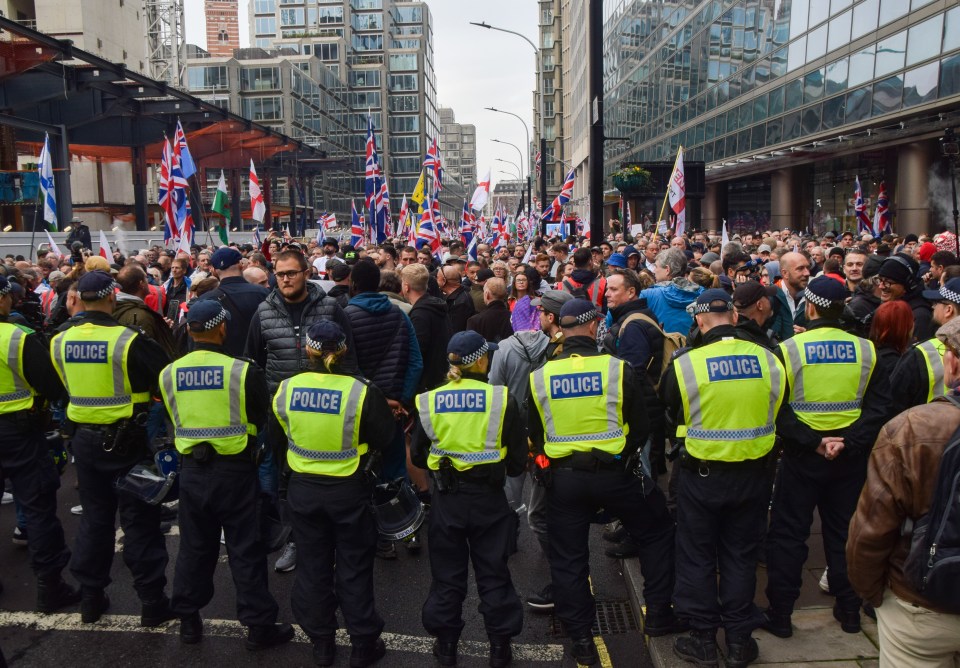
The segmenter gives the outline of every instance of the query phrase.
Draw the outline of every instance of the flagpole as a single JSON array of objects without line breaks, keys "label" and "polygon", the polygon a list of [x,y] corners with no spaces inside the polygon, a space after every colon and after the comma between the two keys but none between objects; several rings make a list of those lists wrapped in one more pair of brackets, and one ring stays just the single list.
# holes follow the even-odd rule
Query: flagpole
[{"label": "flagpole", "polygon": [[33,220],[33,224],[31,233],[30,248],[30,260],[32,261],[34,257],[35,251],[34,245],[35,239],[36,227],[39,210],[42,205],[43,189],[38,187],[38,194],[35,206],[35,210]]},{"label": "flagpole", "polygon": [[669,177],[666,191],[658,220],[656,224],[659,232],[659,222],[664,220],[664,213],[668,202],[670,190],[670,182],[676,170],[683,146],[679,146],[677,156]]}]

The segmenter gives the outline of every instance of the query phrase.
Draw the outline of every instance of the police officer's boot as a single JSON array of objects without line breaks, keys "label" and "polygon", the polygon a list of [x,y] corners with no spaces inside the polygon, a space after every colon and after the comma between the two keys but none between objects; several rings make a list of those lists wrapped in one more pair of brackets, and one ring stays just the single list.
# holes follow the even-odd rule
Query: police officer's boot
[{"label": "police officer's boot", "polygon": [[349,666],[352,668],[366,668],[372,665],[381,659],[386,654],[386,649],[384,641],[379,637],[374,640],[361,643],[353,643],[352,648]]},{"label": "police officer's boot", "polygon": [[680,633],[689,630],[689,625],[675,616],[672,606],[669,603],[665,604],[658,604],[648,603],[646,613],[644,620],[644,634],[653,637],[659,637],[676,633]]},{"label": "police officer's boot", "polygon": [[759,653],[757,642],[748,634],[735,635],[728,633],[726,639],[725,665],[729,668],[745,668],[751,663],[757,660]]},{"label": "police officer's boot", "polygon": [[433,645],[433,653],[440,666],[457,666],[457,650],[458,642],[446,642],[436,639]]},{"label": "police officer's boot", "polygon": [[693,663],[702,668],[718,668],[718,656],[715,630],[693,630],[689,635],[678,637],[674,643],[674,653],[685,661]]},{"label": "police officer's boot", "polygon": [[81,600],[81,595],[79,591],[65,582],[59,574],[45,576],[38,578],[37,591],[37,602],[36,607],[38,612],[46,614],[52,613],[64,607],[75,604]]},{"label": "police officer's boot", "polygon": [[190,615],[181,618],[179,634],[181,642],[185,644],[194,644],[198,643],[202,640],[203,630],[203,626],[202,619],[199,612],[195,612]]},{"label": "police officer's boot", "polygon": [[769,608],[763,612],[763,621],[759,627],[780,638],[790,638],[793,632],[790,614],[785,614],[777,613],[773,608]]},{"label": "police officer's boot", "polygon": [[141,615],[141,626],[146,627],[155,627],[178,617],[170,608],[170,603],[169,599],[166,595],[162,594],[158,597],[150,598],[142,600]]},{"label": "police officer's boot", "polygon": [[110,607],[110,599],[102,589],[87,587],[82,587],[80,604],[81,620],[84,623],[94,623],[98,621],[103,613]]},{"label": "police officer's boot", "polygon": [[336,657],[336,646],[335,637],[331,635],[319,637],[314,640],[313,649],[313,656],[315,665],[320,666],[330,666],[334,665]]},{"label": "police officer's boot", "polygon": [[248,650],[255,651],[262,650],[286,643],[293,639],[294,635],[294,630],[290,624],[281,624],[262,625],[252,625],[248,627],[248,634],[245,642],[245,646]]},{"label": "police officer's boot", "polygon": [[571,654],[579,665],[594,665],[599,661],[599,657],[594,640],[592,635],[588,635],[577,636],[572,639]]},{"label": "police officer's boot", "polygon": [[510,637],[490,637],[490,649],[489,664],[491,668],[504,668],[512,662],[512,651]]}]

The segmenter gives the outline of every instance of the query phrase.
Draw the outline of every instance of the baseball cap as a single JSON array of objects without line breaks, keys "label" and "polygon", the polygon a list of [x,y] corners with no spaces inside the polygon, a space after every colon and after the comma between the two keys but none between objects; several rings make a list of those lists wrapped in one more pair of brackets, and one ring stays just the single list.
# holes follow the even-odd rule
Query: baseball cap
[{"label": "baseball cap", "polygon": [[575,298],[572,294],[561,290],[545,290],[541,296],[531,300],[531,305],[535,307],[540,307],[545,311],[553,314],[559,316],[563,305]]},{"label": "baseball cap", "polygon": [[626,256],[620,253],[612,253],[607,260],[607,265],[611,267],[627,268],[626,260]]},{"label": "baseball cap", "polygon": [[242,258],[240,252],[233,248],[229,247],[220,247],[211,255],[211,265],[218,270],[224,270],[239,263]]},{"label": "baseball cap", "polygon": [[733,304],[738,308],[742,309],[750,307],[764,297],[773,298],[776,292],[776,288],[764,286],[758,281],[751,280],[737,284],[733,294]]}]

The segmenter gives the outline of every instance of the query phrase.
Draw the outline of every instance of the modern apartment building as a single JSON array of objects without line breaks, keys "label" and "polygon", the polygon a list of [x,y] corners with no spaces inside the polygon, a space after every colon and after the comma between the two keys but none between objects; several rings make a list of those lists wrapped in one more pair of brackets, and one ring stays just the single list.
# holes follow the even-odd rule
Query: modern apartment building
[{"label": "modern apartment building", "polygon": [[204,0],[205,6],[206,36],[206,51],[214,56],[232,56],[234,49],[240,48],[239,35],[239,0]]},{"label": "modern apartment building", "polygon": [[250,39],[252,45],[262,48],[285,48],[319,60],[347,85],[347,148],[352,157],[353,192],[358,196],[364,191],[365,134],[368,114],[372,117],[383,169],[394,202],[411,194],[418,179],[426,149],[439,132],[431,16],[426,2],[400,0],[251,0]]},{"label": "modern apartment building", "polygon": [[440,145],[441,155],[444,165],[444,190],[441,198],[455,208],[458,199],[470,199],[477,182],[476,130],[473,124],[460,124],[456,122],[454,109],[442,107],[438,109],[440,123]]},{"label": "modern apartment building", "polygon": [[718,230],[724,218],[734,231],[789,227],[795,230],[856,229],[853,205],[854,180],[858,176],[866,198],[875,199],[881,182],[885,182],[896,232],[935,232],[941,224],[952,223],[949,173],[937,145],[946,128],[960,126],[960,7],[952,0],[740,0],[723,2],[618,0],[605,2],[605,134],[632,138],[629,143],[609,145],[604,168],[608,175],[623,164],[673,160],[681,145],[688,159],[706,162],[706,196],[692,226]]}]

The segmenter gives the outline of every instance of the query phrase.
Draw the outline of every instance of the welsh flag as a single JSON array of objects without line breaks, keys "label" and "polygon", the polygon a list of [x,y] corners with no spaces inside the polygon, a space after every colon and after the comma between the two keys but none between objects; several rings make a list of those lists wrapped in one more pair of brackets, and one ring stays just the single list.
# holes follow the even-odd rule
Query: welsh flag
[{"label": "welsh flag", "polygon": [[222,216],[223,220],[218,226],[218,234],[220,239],[224,245],[229,245],[229,229],[231,213],[229,199],[226,187],[224,172],[222,171],[219,179],[217,188],[212,206],[212,210]]}]

